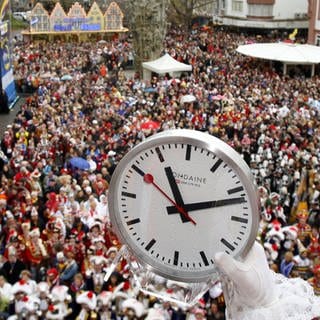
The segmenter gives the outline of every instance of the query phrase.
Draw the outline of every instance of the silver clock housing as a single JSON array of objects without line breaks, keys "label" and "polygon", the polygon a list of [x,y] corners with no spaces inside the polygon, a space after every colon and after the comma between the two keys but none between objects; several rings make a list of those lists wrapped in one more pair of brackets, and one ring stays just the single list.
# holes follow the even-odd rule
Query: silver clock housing
[{"label": "silver clock housing", "polygon": [[251,208],[252,222],[249,236],[238,253],[232,257],[240,260],[245,257],[255,241],[258,232],[260,212],[260,204],[256,187],[253,176],[248,166],[239,153],[223,141],[211,135],[199,131],[184,129],[170,130],[155,134],[136,146],[123,157],[117,166],[113,174],[109,188],[108,201],[109,211],[112,227],[122,244],[125,244],[138,262],[156,274],[171,280],[187,282],[191,283],[196,282],[206,281],[218,273],[215,267],[205,271],[174,271],[164,265],[157,263],[141,250],[129,237],[125,227],[121,218],[121,211],[117,202],[117,194],[119,187],[119,179],[125,169],[132,160],[143,151],[155,147],[160,144],[190,144],[208,150],[224,161],[238,176],[247,193]]}]

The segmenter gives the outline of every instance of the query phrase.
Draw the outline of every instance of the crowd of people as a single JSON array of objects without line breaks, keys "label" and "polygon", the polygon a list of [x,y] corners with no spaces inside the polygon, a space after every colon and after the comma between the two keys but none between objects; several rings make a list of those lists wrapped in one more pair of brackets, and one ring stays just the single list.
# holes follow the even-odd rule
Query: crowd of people
[{"label": "crowd of people", "polygon": [[[37,319],[223,319],[225,305],[221,286],[217,282],[192,309],[144,294],[138,291],[129,264],[124,258],[119,262],[109,278],[104,279],[121,246],[110,225],[107,194],[111,177],[116,166],[126,152],[155,132],[177,128],[186,128],[204,131],[225,141],[241,154],[252,170],[261,198],[261,220],[258,239],[264,246],[270,267],[288,277],[301,277],[312,285],[316,294],[320,294],[319,226],[320,176],[320,79],[317,75],[309,79],[297,71],[294,76],[283,75],[274,65],[240,55],[235,50],[238,45],[250,42],[271,40],[221,29],[194,28],[191,33],[175,29],[169,30],[163,50],[179,61],[192,65],[192,72],[179,75],[154,75],[151,80],[145,80],[137,73],[129,77],[125,69],[132,61],[133,49],[128,38],[92,43],[34,42],[17,43],[13,50],[14,72],[18,90],[31,93],[22,106],[12,124],[8,126],[1,141],[0,230],[1,261],[0,266],[0,310],[2,318]],[[158,289],[174,295],[181,289],[178,285],[160,282]],[[184,103],[182,98],[187,95],[194,96],[193,102]]]}]

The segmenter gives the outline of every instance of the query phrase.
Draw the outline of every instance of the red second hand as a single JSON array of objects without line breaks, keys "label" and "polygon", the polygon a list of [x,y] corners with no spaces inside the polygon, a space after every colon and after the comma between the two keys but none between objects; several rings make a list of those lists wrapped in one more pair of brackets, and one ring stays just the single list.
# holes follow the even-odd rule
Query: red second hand
[{"label": "red second hand", "polygon": [[143,178],[145,183],[151,184],[156,187],[156,189],[160,191],[176,208],[182,215],[195,225],[196,225],[196,223],[184,209],[180,206],[163,191],[154,181],[154,176],[148,173],[146,174],[145,174]]}]

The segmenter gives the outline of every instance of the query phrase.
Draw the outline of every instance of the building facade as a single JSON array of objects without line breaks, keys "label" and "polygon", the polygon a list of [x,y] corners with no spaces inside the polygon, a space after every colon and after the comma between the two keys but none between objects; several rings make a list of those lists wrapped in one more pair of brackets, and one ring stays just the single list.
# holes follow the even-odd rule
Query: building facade
[{"label": "building facade", "polygon": [[307,29],[309,21],[308,10],[308,0],[226,0],[215,0],[214,2],[213,21],[219,23],[230,26],[250,28],[277,29],[292,29],[296,28],[301,29]]},{"label": "building facade", "polygon": [[309,44],[313,44],[319,46],[320,46],[320,0],[309,0],[309,7],[308,14],[310,19],[309,20],[308,41]]}]

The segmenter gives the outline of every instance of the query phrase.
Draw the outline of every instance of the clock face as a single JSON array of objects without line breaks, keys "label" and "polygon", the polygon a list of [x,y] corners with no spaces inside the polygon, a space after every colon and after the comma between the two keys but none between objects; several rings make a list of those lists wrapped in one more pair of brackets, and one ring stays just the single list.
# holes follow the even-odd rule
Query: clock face
[{"label": "clock face", "polygon": [[189,130],[172,130],[153,136],[130,151],[120,162],[112,178],[109,196],[109,206],[111,222],[121,241],[126,244],[139,261],[160,275],[173,280],[189,282],[197,282],[208,279],[216,271],[213,258],[216,253],[221,251],[236,257],[245,255],[250,248],[257,234],[259,215],[258,198],[249,169],[239,154],[220,140],[200,132]]}]

